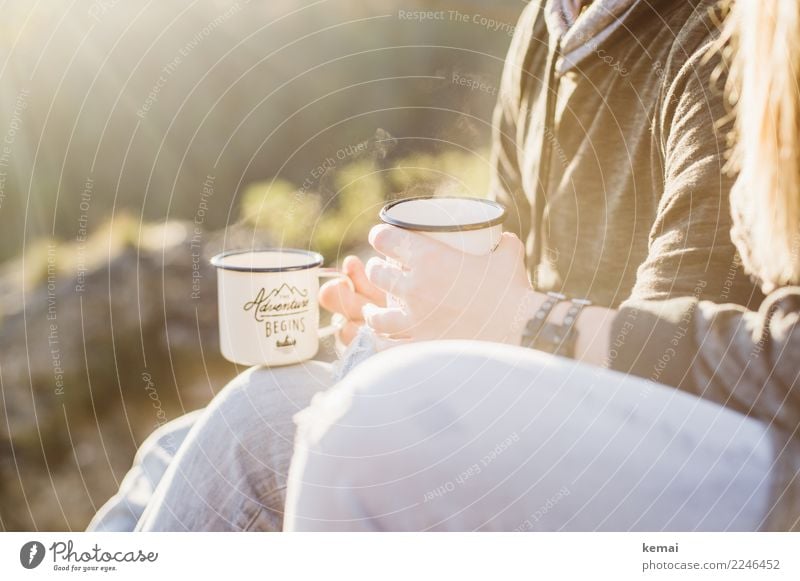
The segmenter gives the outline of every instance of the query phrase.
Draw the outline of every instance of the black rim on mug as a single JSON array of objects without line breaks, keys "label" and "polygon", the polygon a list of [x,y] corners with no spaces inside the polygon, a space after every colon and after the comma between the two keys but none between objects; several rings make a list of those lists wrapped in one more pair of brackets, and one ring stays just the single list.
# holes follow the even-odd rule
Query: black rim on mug
[{"label": "black rim on mug", "polygon": [[[434,196],[430,195],[406,198],[393,201],[387,204],[380,210],[379,217],[382,222],[397,227],[411,230],[429,232],[459,232],[483,229],[502,224],[506,217],[507,212],[504,206],[494,201],[481,198],[458,196]],[[499,215],[491,219],[469,224],[457,225],[444,225],[440,226],[410,223],[391,217],[388,212],[394,207],[404,203],[428,199],[439,199],[460,200],[483,203],[499,210]]]},{"label": "black rim on mug", "polygon": [[[210,259],[210,263],[215,267],[221,269],[242,272],[272,273],[281,272],[299,271],[319,267],[324,263],[324,259],[322,255],[316,252],[296,249],[276,248],[263,248],[227,251],[216,255]],[[304,264],[282,267],[270,267],[248,266],[224,264],[225,259],[236,255],[266,253],[266,252],[303,255],[309,258],[309,262]]]}]

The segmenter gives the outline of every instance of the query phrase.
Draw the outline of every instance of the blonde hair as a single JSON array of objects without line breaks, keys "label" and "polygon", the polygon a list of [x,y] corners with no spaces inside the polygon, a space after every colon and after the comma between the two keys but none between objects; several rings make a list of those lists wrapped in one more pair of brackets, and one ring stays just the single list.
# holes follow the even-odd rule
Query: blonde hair
[{"label": "blonde hair", "polygon": [[727,88],[736,108],[735,134],[732,162],[739,175],[730,195],[734,226],[732,233],[747,270],[760,279],[765,292],[784,285],[800,283],[800,119],[800,2],[796,0],[738,0],[729,14],[728,31],[733,54]]}]

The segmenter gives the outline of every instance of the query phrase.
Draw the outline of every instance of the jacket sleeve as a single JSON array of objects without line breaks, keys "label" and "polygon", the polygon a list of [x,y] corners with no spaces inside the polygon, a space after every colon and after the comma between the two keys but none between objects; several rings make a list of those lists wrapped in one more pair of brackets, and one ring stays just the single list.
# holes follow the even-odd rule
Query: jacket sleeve
[{"label": "jacket sleeve", "polygon": [[654,175],[663,177],[663,184],[654,183],[654,191],[663,191],[649,236],[648,255],[638,269],[636,281],[631,296],[635,299],[663,299],[686,296],[723,302],[757,305],[763,297],[744,274],[730,236],[731,220],[728,195],[734,180],[725,170],[729,123],[725,123],[727,112],[724,95],[712,79],[720,64],[706,29],[701,35],[705,42],[691,50],[692,43],[689,32],[680,36],[662,76],[665,83],[654,119]]},{"label": "jacket sleeve", "polygon": [[788,287],[771,293],[756,312],[734,305],[722,305],[689,297],[658,301],[629,301],[619,312],[614,321],[609,359],[612,368],[680,388],[793,432],[797,428],[800,415],[800,298],[800,287]]},{"label": "jacket sleeve", "polygon": [[505,62],[493,118],[490,183],[489,188],[489,196],[504,205],[508,213],[505,227],[525,241],[530,233],[531,223],[531,205],[526,196],[523,184],[521,163],[525,132],[526,106],[523,97],[525,83],[529,81],[526,69],[526,59],[534,32],[534,24],[540,9],[536,2],[531,2],[522,14],[517,25]]}]

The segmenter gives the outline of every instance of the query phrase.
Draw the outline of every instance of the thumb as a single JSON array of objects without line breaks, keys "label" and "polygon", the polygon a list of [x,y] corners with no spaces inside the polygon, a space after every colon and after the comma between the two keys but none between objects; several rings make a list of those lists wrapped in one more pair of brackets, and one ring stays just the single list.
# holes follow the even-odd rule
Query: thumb
[{"label": "thumb", "polygon": [[501,239],[495,251],[495,254],[501,254],[506,256],[524,260],[525,254],[525,247],[523,243],[516,234],[508,232],[504,232],[501,237]]},{"label": "thumb", "polygon": [[350,279],[353,283],[355,291],[365,297],[371,302],[379,306],[385,306],[385,292],[377,287],[367,278],[365,266],[361,259],[355,256],[349,256],[345,258],[342,267],[343,271]]}]

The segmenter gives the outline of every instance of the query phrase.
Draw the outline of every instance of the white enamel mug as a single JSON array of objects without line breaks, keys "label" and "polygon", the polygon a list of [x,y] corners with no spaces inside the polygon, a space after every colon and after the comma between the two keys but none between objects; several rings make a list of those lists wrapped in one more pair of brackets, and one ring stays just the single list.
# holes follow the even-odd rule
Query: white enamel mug
[{"label": "white enamel mug", "polygon": [[[397,227],[422,233],[442,242],[464,253],[475,255],[486,255],[493,251],[500,244],[506,212],[501,204],[487,199],[467,197],[436,197],[429,196],[401,199],[390,203],[383,207],[379,215],[382,222]],[[387,302],[389,306],[403,307],[402,302],[392,295],[387,295]]]},{"label": "white enamel mug", "polygon": [[281,366],[305,361],[315,356],[319,348],[319,339],[332,334],[338,329],[335,325],[319,328],[319,314],[318,295],[320,277],[343,276],[336,269],[322,268],[323,257],[315,252],[291,249],[268,248],[255,250],[241,250],[226,252],[213,257],[210,262],[217,268],[220,341],[222,355],[231,362],[247,365]]},{"label": "white enamel mug", "polygon": [[487,199],[467,197],[416,197],[393,201],[382,208],[378,217],[385,223],[398,227],[423,233],[465,253],[476,255],[484,255],[493,251],[499,244],[502,234],[502,225],[506,215],[506,210],[501,204]]}]

